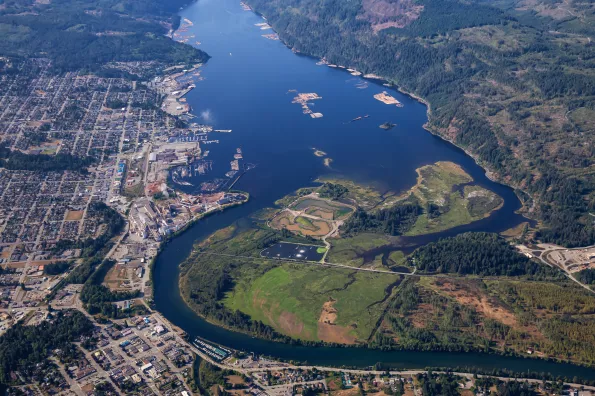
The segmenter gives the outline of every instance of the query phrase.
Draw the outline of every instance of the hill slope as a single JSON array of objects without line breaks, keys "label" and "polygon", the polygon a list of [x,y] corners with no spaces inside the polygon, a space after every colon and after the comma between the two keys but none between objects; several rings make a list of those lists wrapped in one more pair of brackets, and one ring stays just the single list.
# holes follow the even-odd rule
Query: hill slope
[{"label": "hill slope", "polygon": [[595,29],[595,6],[591,2],[576,0],[509,0],[460,2],[451,0],[248,0],[251,6],[266,17],[286,44],[298,51],[325,58],[330,62],[356,68],[363,72],[381,75],[428,102],[431,108],[429,129],[469,151],[500,180],[517,188],[529,215],[542,220],[540,239],[570,246],[595,244],[594,216],[595,204],[595,52],[592,39]]}]

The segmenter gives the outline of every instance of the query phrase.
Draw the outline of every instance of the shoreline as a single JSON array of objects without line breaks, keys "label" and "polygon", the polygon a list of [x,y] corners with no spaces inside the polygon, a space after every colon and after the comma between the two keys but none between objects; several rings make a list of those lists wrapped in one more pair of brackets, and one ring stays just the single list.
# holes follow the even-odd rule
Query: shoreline
[{"label": "shoreline", "polygon": [[[541,357],[524,355],[519,353],[508,351],[491,350],[487,352],[478,348],[461,349],[461,350],[432,349],[422,350],[424,349],[397,347],[388,348],[376,347],[370,347],[364,344],[344,344],[330,343],[322,341],[308,341],[304,344],[302,340],[292,338],[288,341],[274,340],[259,337],[247,331],[240,330],[211,319],[195,311],[189,303],[184,293],[179,292],[183,301],[193,313],[206,322],[210,324],[232,332],[245,335],[262,341],[285,345],[296,345],[301,347],[320,348],[362,349],[387,353],[396,352],[450,353],[473,353],[488,356],[508,357],[516,359],[520,359],[553,363],[558,364],[566,364],[588,369],[595,369],[595,365],[589,365],[581,362],[567,361],[558,358],[550,357]],[[307,361],[289,360],[273,356],[269,357],[281,362],[288,362],[292,361],[295,366],[300,367],[310,365]],[[229,349],[237,351],[246,352],[246,350],[239,350],[210,340],[204,339],[211,343],[224,346]],[[469,371],[465,374],[473,374],[477,372],[486,372],[489,370],[475,369],[472,370],[469,366]],[[352,367],[348,370],[364,370],[364,367],[344,365],[340,367]],[[400,370],[390,370],[393,371],[401,371],[416,370],[413,368]],[[327,365],[316,365],[316,367],[324,367],[333,368]],[[180,290],[182,278],[179,276],[179,284]],[[494,369],[498,370],[509,371],[506,369]],[[426,370],[432,366],[425,366]],[[554,376],[550,372],[546,374]],[[446,369],[449,367],[441,367]],[[585,382],[590,381],[585,379]]]},{"label": "shoreline", "polygon": [[[153,300],[155,293],[154,270],[157,260],[163,251],[165,246],[173,239],[181,235],[190,229],[197,223],[205,218],[219,213],[225,210],[236,206],[240,206],[250,201],[250,194],[243,191],[235,190],[233,191],[241,193],[246,196],[246,200],[241,202],[235,202],[224,205],[214,210],[204,213],[193,218],[188,221],[180,228],[160,242],[157,254],[152,259],[149,265],[149,279],[151,283],[151,294]],[[181,297],[182,293],[180,293]]]},{"label": "shoreline", "polygon": [[[430,120],[432,116],[432,111],[430,102],[414,93],[406,90],[402,87],[384,76],[367,73],[359,76],[364,79],[389,84],[400,93],[413,99],[426,106],[427,121],[421,126],[424,130],[461,150],[475,162],[483,171],[486,177],[491,181],[511,188],[521,204],[521,208],[514,212],[526,218],[532,227],[539,221],[526,215],[531,208],[526,206],[526,202],[519,195],[516,191],[520,191],[533,199],[532,196],[517,186],[510,184],[497,175],[498,174],[488,168],[483,161],[480,161],[476,154],[473,153],[466,148],[458,145],[452,140],[436,131],[430,124]],[[271,30],[277,34],[281,43],[295,54],[307,57],[317,61],[322,60],[313,55],[299,51],[292,47],[284,40],[270,23]],[[347,72],[350,67],[338,64],[333,64],[333,68]],[[268,19],[262,14],[251,7],[251,12],[264,19],[268,24]]]},{"label": "shoreline", "polygon": [[[195,223],[209,215],[213,214],[232,206],[240,205],[244,202],[222,207],[218,210],[211,211],[191,220],[161,243],[157,254],[153,259],[151,263],[151,276],[152,286],[154,289],[153,276],[153,271],[157,258],[163,250],[167,242],[180,235],[195,225]],[[432,130],[429,121],[422,126],[425,130],[460,149],[473,159],[476,164],[484,170],[486,177],[490,180],[507,186],[513,190],[517,196],[516,189],[512,186],[502,182],[495,178],[494,174],[481,164],[476,157],[464,148],[457,145],[437,132]],[[215,324],[220,327],[244,334],[251,335],[250,333],[239,331],[211,320],[197,313],[190,305],[186,299],[186,296],[180,290],[180,295],[185,304],[191,309],[193,313],[209,323]],[[432,113],[430,104],[425,100],[412,93],[407,92],[398,86],[393,86],[401,93],[410,97],[425,105],[426,105],[426,112],[429,120]],[[591,366],[584,366],[579,363],[575,363],[556,359],[544,359],[514,354],[515,357],[531,358],[542,361],[552,361],[558,363],[563,363],[576,365],[591,368]],[[510,356],[503,353],[494,352],[487,353],[502,356]],[[396,351],[399,350],[424,351],[417,349],[391,349]],[[337,345],[324,343],[320,347],[338,346]],[[178,284],[180,284],[182,277],[179,275]],[[285,47],[292,49],[292,48],[284,42]],[[311,56],[297,52],[298,54],[311,57]],[[356,348],[360,348],[363,346],[350,346]],[[341,345],[341,347],[351,347],[347,345]],[[467,352],[473,352],[476,350],[464,351]],[[162,316],[161,312],[154,310]],[[262,338],[258,338],[263,340],[270,341]],[[257,15],[262,15],[254,11]],[[383,79],[380,81],[389,81]],[[494,210],[500,209],[500,206]],[[377,348],[368,348],[371,349],[379,349]],[[524,206],[524,202],[520,201]]]},{"label": "shoreline", "polygon": [[[475,367],[459,366],[454,367],[442,366],[427,366],[422,369],[413,369],[409,368],[381,370],[361,368],[355,366],[345,365],[338,366],[324,365],[312,365],[307,362],[296,362],[292,360],[281,359],[264,355],[261,357],[270,358],[285,364],[287,368],[297,368],[306,369],[314,367],[322,371],[341,371],[356,374],[366,373],[379,374],[383,374],[388,371],[393,375],[407,375],[432,371],[436,373],[448,372],[465,377],[469,378],[473,376],[484,377],[493,377],[505,380],[524,380],[535,383],[543,381],[543,377],[547,377],[551,381],[562,378],[566,378],[570,381],[570,377],[565,377],[555,376],[549,373],[527,372],[517,372],[504,369],[493,370],[491,375],[488,370],[483,370]],[[179,335],[184,338],[192,350],[203,359],[214,365],[224,369],[236,370],[237,368],[231,365],[216,361],[195,347],[192,342],[187,340],[187,334],[183,329],[169,321],[161,312],[155,311],[162,321],[168,325]],[[574,377],[572,382],[566,382],[567,385],[577,388],[581,386],[595,390],[595,381],[581,378],[582,377]],[[571,364],[586,368],[592,368],[585,365],[570,363]],[[534,357],[518,356],[527,359],[540,359]],[[494,355],[494,353],[484,353],[486,356]],[[220,345],[209,340],[205,340],[216,345]],[[233,348],[227,348],[235,351],[239,351]],[[495,354],[496,355],[506,356],[505,354]],[[354,348],[352,345],[346,347]],[[256,372],[260,369],[254,369]]]}]

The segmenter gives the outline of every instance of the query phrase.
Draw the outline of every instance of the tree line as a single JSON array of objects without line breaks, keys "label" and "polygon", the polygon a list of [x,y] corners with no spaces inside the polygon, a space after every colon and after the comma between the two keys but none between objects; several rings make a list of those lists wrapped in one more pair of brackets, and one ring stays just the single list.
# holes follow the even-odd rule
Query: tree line
[{"label": "tree line", "polygon": [[464,275],[497,276],[510,276],[534,275],[542,271],[542,266],[530,260],[525,256],[516,251],[510,244],[496,234],[480,232],[478,233],[468,233],[460,234],[454,237],[444,238],[416,249],[410,258],[411,263],[417,267],[419,271],[434,273],[453,273]]},{"label": "tree line", "polygon": [[383,233],[395,236],[400,235],[408,231],[414,224],[418,216],[423,213],[423,209],[416,203],[403,203],[389,208],[368,212],[359,207],[356,210],[350,218],[346,220],[340,230],[347,235],[354,235],[361,232],[372,232]]}]

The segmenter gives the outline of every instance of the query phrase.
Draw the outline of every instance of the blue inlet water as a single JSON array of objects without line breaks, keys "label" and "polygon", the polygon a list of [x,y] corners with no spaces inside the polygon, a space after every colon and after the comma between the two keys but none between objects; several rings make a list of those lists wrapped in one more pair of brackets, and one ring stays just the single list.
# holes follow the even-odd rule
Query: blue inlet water
[{"label": "blue inlet water", "polygon": [[[273,343],[223,329],[204,321],[188,308],[181,299],[178,286],[178,266],[189,254],[193,244],[219,229],[245,218],[258,209],[272,206],[274,201],[301,187],[311,185],[316,178],[326,175],[341,176],[372,184],[383,190],[404,191],[416,183],[416,168],[438,161],[456,162],[473,177],[476,183],[499,194],[505,201],[503,207],[486,219],[442,233],[418,238],[410,242],[423,243],[465,231],[502,231],[527,220],[514,212],[521,206],[512,189],[489,180],[482,169],[461,150],[425,131],[422,127],[427,120],[425,105],[377,82],[353,76],[346,71],[317,64],[317,60],[293,53],[280,42],[261,37],[272,32],[254,25],[264,20],[252,12],[242,10],[238,0],[200,0],[180,13],[194,23],[186,34],[195,34],[187,43],[201,42],[198,47],[212,56],[201,72],[203,78],[186,98],[201,122],[211,124],[217,129],[233,129],[232,133],[211,135],[221,143],[201,147],[210,151],[214,174],[226,173],[236,148],[241,147],[246,161],[255,164],[256,168],[247,172],[234,187],[251,193],[250,202],[199,222],[167,245],[157,260],[154,274],[156,307],[171,321],[192,336],[199,336],[226,346],[287,359],[306,361],[313,364],[368,366],[380,361],[396,368],[421,368],[429,366],[475,366],[485,369],[504,368],[522,372],[528,370],[595,379],[595,372],[591,369],[538,360],[485,355],[476,353],[416,352],[385,352],[360,348],[319,348]],[[302,93],[316,93],[323,98],[311,101],[311,111],[323,113],[323,118],[314,119],[303,113],[299,104],[292,103],[295,91]],[[372,96],[385,90],[404,104],[402,108],[381,103]],[[313,148],[324,151],[332,160],[330,169],[313,152]],[[396,127],[388,131],[378,128],[384,122],[396,123]],[[359,121],[350,122],[353,118],[367,116]]]}]

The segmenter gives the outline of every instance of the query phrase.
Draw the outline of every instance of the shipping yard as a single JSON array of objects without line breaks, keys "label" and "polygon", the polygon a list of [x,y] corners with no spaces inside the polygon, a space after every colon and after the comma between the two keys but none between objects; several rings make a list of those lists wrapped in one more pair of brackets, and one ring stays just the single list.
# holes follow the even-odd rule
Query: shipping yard
[{"label": "shipping yard", "polygon": [[[37,307],[44,305],[48,296],[58,292],[57,306],[66,306],[73,292],[60,290],[69,271],[84,264],[90,250],[81,248],[83,241],[114,237],[108,230],[116,211],[125,219],[126,230],[108,256],[116,262],[105,279],[105,287],[119,291],[140,291],[145,298],[151,297],[148,266],[156,255],[162,241],[208,213],[246,202],[248,194],[226,191],[252,165],[245,164],[241,148],[231,153],[224,180],[191,187],[193,191],[178,191],[167,184],[171,171],[174,186],[193,177],[208,177],[215,165],[203,148],[219,140],[209,138],[212,133],[232,131],[194,123],[184,125],[176,124],[177,110],[170,111],[174,102],[179,103],[199,78],[198,65],[188,71],[183,65],[165,68],[163,75],[144,83],[118,78],[104,78],[72,72],[60,77],[51,76],[43,62],[31,60],[25,69],[37,70],[36,75],[24,76],[18,86],[5,79],[0,82],[0,97],[5,109],[0,115],[0,122],[5,126],[1,137],[7,146],[26,155],[52,154],[94,159],[74,170],[0,170],[0,262],[4,269],[0,284],[3,297],[0,308],[13,312],[0,323],[0,333]],[[138,72],[155,64],[120,62],[109,66],[129,73]],[[56,263],[65,270],[53,273]],[[38,135],[35,142],[30,137],[32,132]]]},{"label": "shipping yard", "polygon": [[[188,116],[189,107],[183,97],[199,78],[198,65],[188,70],[181,65],[164,69],[165,74],[145,83],[118,78],[104,78],[73,72],[59,77],[48,74],[48,64],[31,59],[23,70],[36,70],[36,75],[23,75],[16,85],[4,76],[0,81],[0,101],[5,104],[0,119],[4,144],[25,156],[61,154],[65,158],[90,158],[73,169],[0,170],[0,262],[2,269],[0,284],[0,335],[18,323],[34,326],[53,320],[47,304],[70,315],[80,309],[91,319],[93,311],[80,300],[84,285],[69,280],[70,275],[87,267],[97,253],[101,255],[95,267],[107,261],[104,274],[96,285],[126,298],[104,304],[115,312],[112,317],[128,319],[93,323],[92,345],[84,349],[73,346],[72,359],[66,364],[58,358],[52,367],[38,366],[39,373],[56,379],[44,395],[56,393],[84,395],[99,387],[114,395],[128,394],[132,388],[136,394],[190,395],[187,380],[195,349],[156,314],[152,315],[146,304],[152,297],[150,267],[163,241],[209,213],[246,202],[249,195],[220,188],[210,191],[183,192],[167,184],[170,171],[181,181],[194,177],[208,176],[214,165],[201,145],[218,140],[208,138],[211,133],[232,131],[224,129],[215,131],[210,125],[176,123],[177,117]],[[231,155],[226,185],[230,186],[252,165],[243,163],[244,153],[239,147]],[[130,73],[156,66],[151,62],[119,63],[109,66]],[[30,387],[26,385],[20,389],[28,394]],[[22,380],[30,379],[23,372]]]}]

